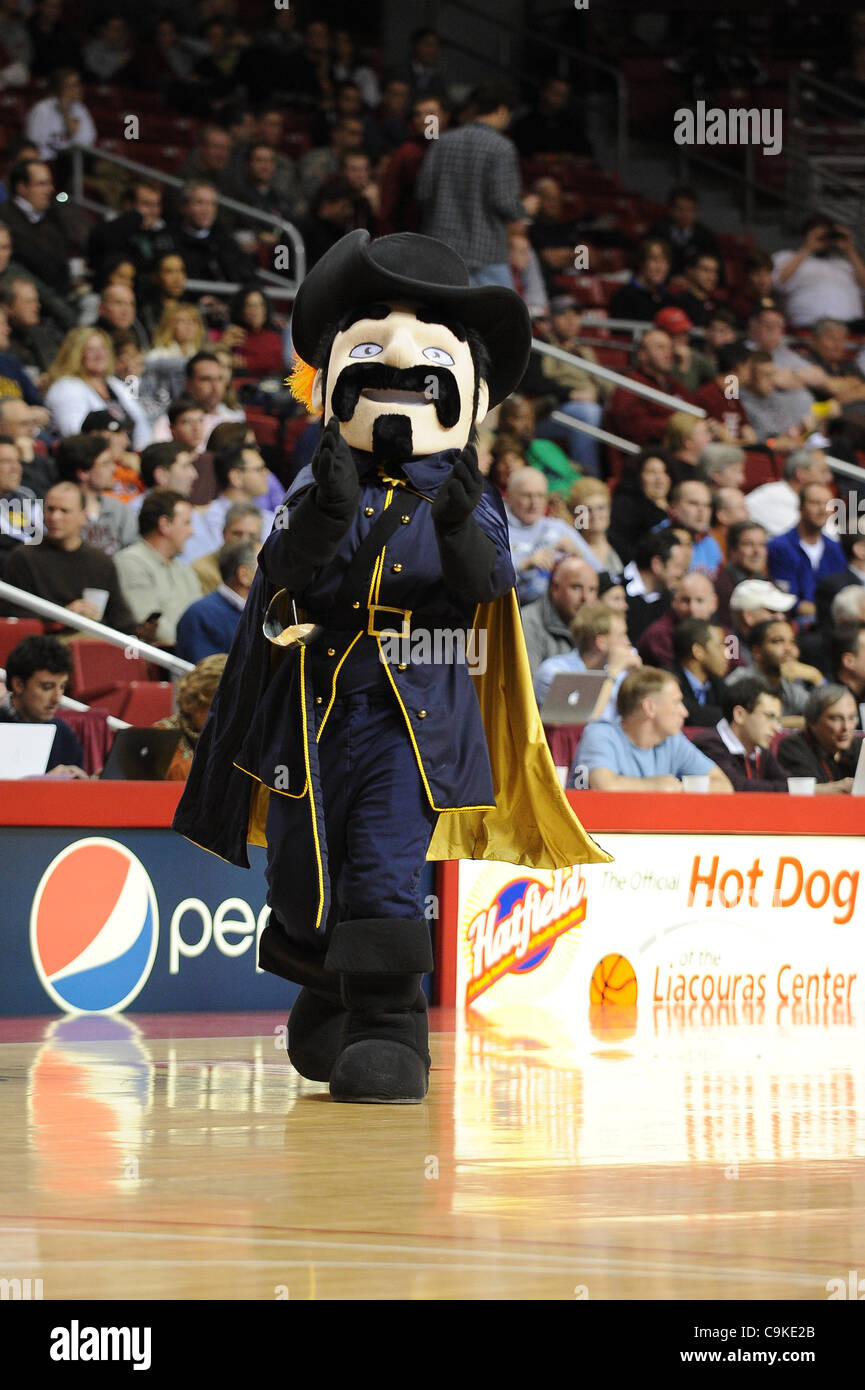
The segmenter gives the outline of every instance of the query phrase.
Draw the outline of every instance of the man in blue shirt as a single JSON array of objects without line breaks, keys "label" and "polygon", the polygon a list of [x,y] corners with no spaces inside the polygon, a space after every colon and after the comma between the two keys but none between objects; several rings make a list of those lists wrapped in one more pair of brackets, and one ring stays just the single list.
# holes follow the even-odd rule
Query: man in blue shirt
[{"label": "man in blue shirt", "polygon": [[619,686],[629,670],[643,664],[628,640],[626,620],[623,615],[615,612],[602,602],[585,604],[570,623],[570,630],[575,646],[573,651],[550,657],[541,664],[534,681],[536,700],[541,711],[555,676],[561,674],[578,674],[588,671],[602,671],[608,678],[596,704],[602,710],[598,717],[617,721],[615,699]]},{"label": "man in blue shirt", "polygon": [[176,650],[178,656],[195,664],[207,656],[225,653],[229,651],[256,572],[256,547],[248,541],[221,549],[218,558],[221,580],[217,589],[190,605],[178,620]]},{"label": "man in blue shirt", "polygon": [[717,542],[709,530],[712,514],[712,493],[707,483],[694,478],[683,480],[675,484],[670,494],[669,517],[654,529],[661,529],[673,525],[685,526],[693,535],[693,551],[689,570],[704,572],[713,578],[723,562],[723,555]]},{"label": "man in blue shirt", "polygon": [[602,721],[590,723],[586,728],[568,779],[568,786],[587,785],[590,789],[640,791],[681,791],[683,776],[708,774],[710,792],[731,792],[733,788],[727,776],[681,733],[687,712],[675,676],[655,668],[644,667],[629,674],[620,686],[616,702],[621,724]]},{"label": "man in blue shirt", "polygon": [[768,548],[768,567],[771,578],[779,588],[798,597],[796,616],[809,619],[816,615],[816,593],[818,581],[847,567],[841,544],[824,534],[832,503],[832,496],[828,487],[821,483],[808,483],[802,489],[800,496],[800,520],[796,526],[771,541]]}]

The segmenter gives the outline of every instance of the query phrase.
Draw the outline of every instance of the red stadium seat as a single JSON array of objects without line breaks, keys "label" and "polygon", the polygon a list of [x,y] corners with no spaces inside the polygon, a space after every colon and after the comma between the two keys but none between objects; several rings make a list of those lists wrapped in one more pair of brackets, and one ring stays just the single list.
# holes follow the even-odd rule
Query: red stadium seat
[{"label": "red stadium seat", "polygon": [[107,724],[109,711],[102,709],[90,709],[83,711],[60,709],[59,716],[72,729],[82,746],[84,757],[83,768],[90,775],[100,772],[104,764],[115,733]]},{"label": "red stadium seat", "polygon": [[580,724],[557,726],[545,726],[545,733],[555,765],[571,767],[574,761],[575,755],[585,727],[585,722]]},{"label": "red stadium seat", "polygon": [[36,619],[2,618],[0,622],[0,666],[5,666],[6,660],[9,654],[25,637],[42,634],[44,630],[42,622]]},{"label": "red stadium seat", "polygon": [[120,706],[114,696],[119,690],[124,698],[130,680],[148,680],[147,664],[142,657],[135,655],[126,657],[124,650],[100,639],[83,638],[70,643],[73,666],[70,693],[85,703],[97,702],[104,708],[108,708],[106,701],[110,696],[113,714],[119,712]]},{"label": "red stadium seat", "polygon": [[171,715],[173,711],[173,688],[171,682],[134,680],[129,683],[125,701],[122,707],[120,717],[134,726],[140,727],[148,726]]},{"label": "red stadium seat", "polygon": [[767,451],[759,450],[747,450],[745,457],[745,481],[742,489],[746,493],[765,483],[776,481],[780,475],[780,470],[772,454]]},{"label": "red stadium seat", "polygon": [[257,442],[264,447],[278,447],[281,436],[281,422],[278,418],[261,411],[246,407],[247,421],[255,434]]}]

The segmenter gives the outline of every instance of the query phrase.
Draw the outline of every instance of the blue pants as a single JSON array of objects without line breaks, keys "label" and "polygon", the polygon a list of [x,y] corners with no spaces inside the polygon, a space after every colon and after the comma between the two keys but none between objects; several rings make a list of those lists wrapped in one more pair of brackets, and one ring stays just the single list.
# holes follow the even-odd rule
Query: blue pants
[{"label": "blue pants", "polygon": [[[536,437],[551,439],[562,446],[573,461],[581,467],[584,473],[600,477],[600,446],[598,441],[586,434],[549,420],[538,425],[535,431]],[[561,412],[595,426],[600,426],[603,410],[599,403],[586,401],[566,401],[555,408]]]},{"label": "blue pants", "polygon": [[420,890],[426,854],[438,816],[429,805],[403,716],[389,691],[352,694],[335,701],[318,745],[331,892],[330,920],[315,930],[318,888],[308,799],[295,800],[271,790],[266,830],[268,843],[268,902],[290,940],[307,949],[327,950],[327,930],[340,921],[374,918],[418,918],[424,916]]},{"label": "blue pants", "polygon": [[477,287],[492,285],[513,289],[513,279],[510,268],[507,262],[493,263],[483,266],[470,269],[470,286]]}]

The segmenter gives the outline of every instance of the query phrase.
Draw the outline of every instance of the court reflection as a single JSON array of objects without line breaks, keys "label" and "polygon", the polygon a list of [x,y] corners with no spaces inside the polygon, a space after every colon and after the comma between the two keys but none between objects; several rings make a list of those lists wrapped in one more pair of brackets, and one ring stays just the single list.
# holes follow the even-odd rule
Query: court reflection
[{"label": "court reflection", "polygon": [[700,1005],[595,1006],[569,1016],[540,1009],[469,1010],[458,1024],[455,1057],[455,1152],[460,1159],[534,1167],[559,1164],[704,1163],[840,1160],[863,1152],[863,1026],[850,1005],[799,1005],[782,1009],[760,1005]]}]

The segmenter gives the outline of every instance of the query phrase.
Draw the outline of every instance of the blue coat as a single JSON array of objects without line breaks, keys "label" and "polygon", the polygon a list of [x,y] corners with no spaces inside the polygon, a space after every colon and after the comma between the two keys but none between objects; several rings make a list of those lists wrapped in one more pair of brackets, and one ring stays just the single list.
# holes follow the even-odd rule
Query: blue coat
[{"label": "blue coat", "polygon": [[814,603],[818,581],[848,567],[843,550],[838,542],[824,536],[824,549],[818,567],[814,569],[807,554],[801,545],[797,526],[770,541],[768,548],[768,566],[770,577],[782,589],[797,596],[799,600]]},{"label": "blue coat", "polygon": [[[174,829],[232,862],[246,867],[251,789],[260,782],[297,797],[306,791],[309,711],[305,706],[310,688],[323,705],[333,696],[335,673],[340,667],[339,692],[378,683],[389,689],[404,715],[431,807],[437,810],[494,806],[492,778],[483,723],[469,667],[461,662],[382,662],[375,637],[327,629],[312,647],[301,649],[308,679],[301,679],[301,652],[274,647],[262,634],[263,617],[273,597],[285,586],[282,565],[291,543],[291,527],[279,527],[279,519],[259,555],[259,567],[174,820]],[[409,489],[425,499],[388,540],[383,563],[373,572],[374,602],[414,612],[423,624],[451,630],[471,628],[478,602],[491,602],[515,586],[504,508],[496,491],[487,485],[473,517],[496,546],[497,560],[486,592],[468,597],[450,592],[445,587],[429,503],[451,472],[456,450],[428,457],[413,459],[403,467]],[[324,620],[354,553],[387,504],[399,505],[400,489],[379,478],[371,456],[355,452],[362,490],[356,514],[331,563],[314,572],[309,584],[293,596],[307,620]],[[291,513],[312,482],[311,470],[302,470],[284,504]],[[368,615],[359,614],[358,630]]]},{"label": "blue coat", "polygon": [[211,655],[229,652],[241,616],[242,610],[233,605],[218,589],[192,603],[182,615],[177,624],[175,653],[179,658],[195,663]]}]

